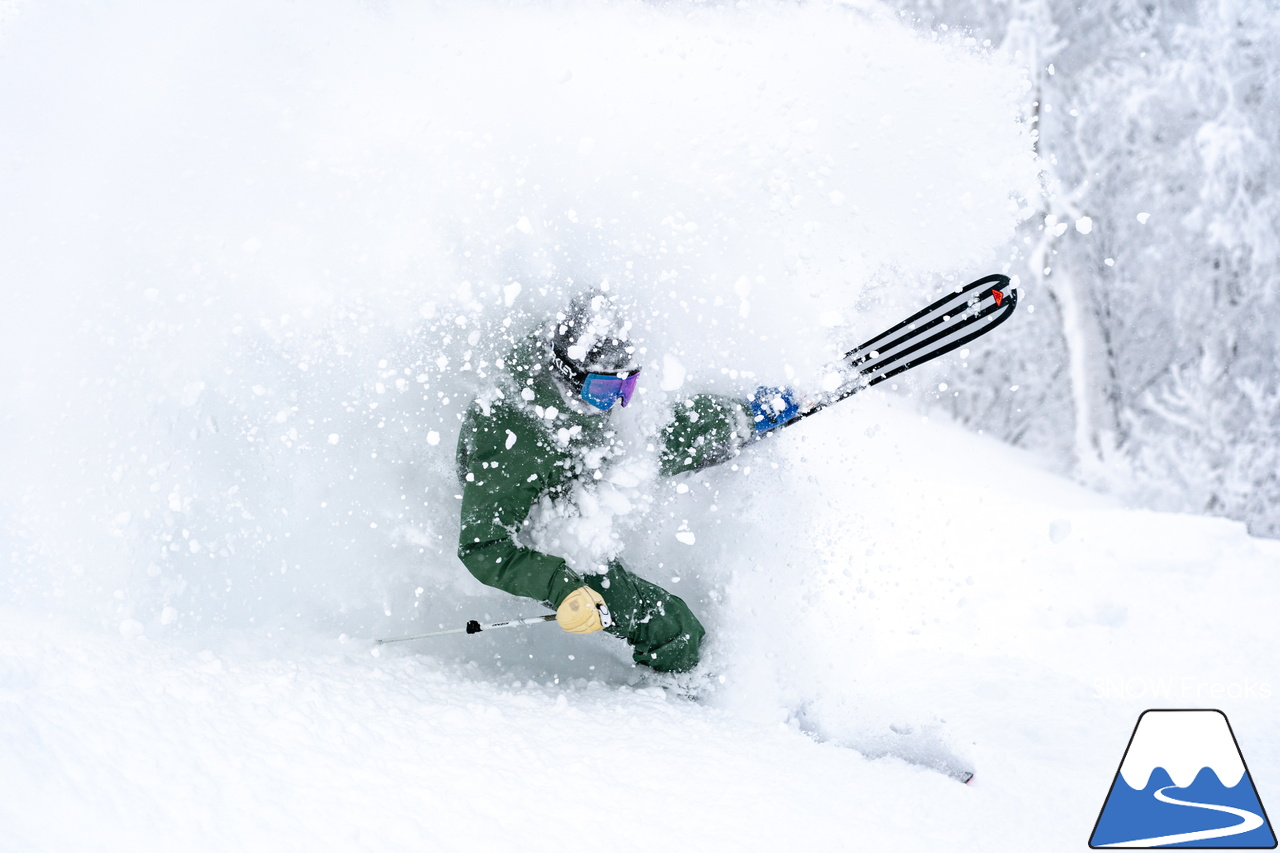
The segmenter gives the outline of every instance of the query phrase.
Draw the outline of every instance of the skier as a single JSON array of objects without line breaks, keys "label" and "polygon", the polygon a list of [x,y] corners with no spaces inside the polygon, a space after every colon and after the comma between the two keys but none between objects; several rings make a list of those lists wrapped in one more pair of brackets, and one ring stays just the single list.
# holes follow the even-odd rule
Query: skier
[{"label": "skier", "polygon": [[[618,449],[610,422],[616,401],[625,409],[634,395],[641,373],[629,324],[616,300],[602,288],[580,295],[544,329],[523,340],[500,365],[508,374],[492,395],[473,402],[464,418],[457,448],[458,471],[463,489],[458,555],[470,572],[484,584],[548,604],[565,632],[583,634],[604,630],[629,642],[635,662],[663,672],[684,672],[697,665],[704,629],[685,601],[634,574],[614,559],[601,574],[579,574],[563,558],[522,545],[519,540],[531,509],[545,495],[564,495],[578,478],[595,479]],[[659,468],[667,476],[711,466],[734,457],[746,443],[797,416],[798,406],[792,390],[762,387],[748,400],[705,394],[686,398],[673,408],[670,421],[660,432]]]}]

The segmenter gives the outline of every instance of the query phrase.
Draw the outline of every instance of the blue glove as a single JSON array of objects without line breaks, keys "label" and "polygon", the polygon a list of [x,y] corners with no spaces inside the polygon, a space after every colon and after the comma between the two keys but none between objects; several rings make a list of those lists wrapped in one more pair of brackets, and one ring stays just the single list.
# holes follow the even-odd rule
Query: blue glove
[{"label": "blue glove", "polygon": [[799,406],[793,389],[761,386],[748,401],[753,414],[754,430],[759,434],[775,429],[796,417],[799,413]]}]

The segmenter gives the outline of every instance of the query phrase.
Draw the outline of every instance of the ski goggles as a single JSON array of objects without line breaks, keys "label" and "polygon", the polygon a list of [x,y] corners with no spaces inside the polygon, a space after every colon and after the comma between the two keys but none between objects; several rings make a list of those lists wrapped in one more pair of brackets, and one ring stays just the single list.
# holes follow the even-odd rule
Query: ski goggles
[{"label": "ski goggles", "polygon": [[615,401],[620,399],[623,407],[627,406],[636,388],[640,371],[636,371],[624,377],[605,374],[587,374],[580,392],[581,398],[591,405],[603,410],[609,410]]},{"label": "ski goggles", "polygon": [[624,371],[614,374],[588,373],[553,353],[553,363],[556,368],[579,392],[581,399],[596,408],[607,411],[612,408],[614,402],[620,399],[623,407],[627,406],[637,387],[640,370]]}]

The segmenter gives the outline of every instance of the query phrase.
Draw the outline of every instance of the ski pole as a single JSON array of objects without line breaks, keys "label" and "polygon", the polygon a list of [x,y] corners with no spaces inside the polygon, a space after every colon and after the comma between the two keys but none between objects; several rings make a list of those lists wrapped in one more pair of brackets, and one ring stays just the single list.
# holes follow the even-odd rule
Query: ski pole
[{"label": "ski pole", "polygon": [[555,613],[522,619],[510,620],[486,624],[482,624],[476,620],[469,620],[464,628],[459,628],[400,637],[382,638],[374,641],[378,645],[461,633],[472,634],[500,628],[537,624],[556,620]]}]

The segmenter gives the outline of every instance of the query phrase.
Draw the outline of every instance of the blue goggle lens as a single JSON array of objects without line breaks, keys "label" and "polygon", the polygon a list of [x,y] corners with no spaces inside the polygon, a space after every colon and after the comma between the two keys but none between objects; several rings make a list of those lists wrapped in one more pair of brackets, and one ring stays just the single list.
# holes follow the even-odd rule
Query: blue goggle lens
[{"label": "blue goggle lens", "polygon": [[580,395],[583,400],[593,406],[602,410],[610,410],[616,400],[621,399],[624,408],[628,405],[638,383],[639,370],[624,378],[606,374],[588,374],[583,383]]}]

